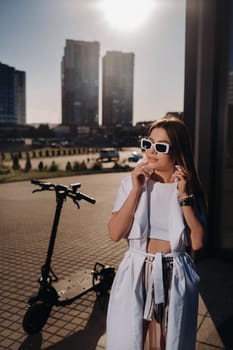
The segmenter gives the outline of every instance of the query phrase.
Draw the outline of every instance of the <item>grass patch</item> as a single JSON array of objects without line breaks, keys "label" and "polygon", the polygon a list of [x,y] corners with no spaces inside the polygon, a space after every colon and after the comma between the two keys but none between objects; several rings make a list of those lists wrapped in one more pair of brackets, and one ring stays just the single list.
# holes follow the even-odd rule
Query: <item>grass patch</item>
[{"label": "grass patch", "polygon": [[111,168],[103,168],[94,166],[90,169],[70,170],[58,170],[54,169],[53,171],[47,169],[42,171],[36,170],[31,170],[27,172],[23,170],[14,170],[10,169],[2,171],[0,170],[0,183],[5,183],[30,180],[34,178],[37,179],[53,178],[62,177],[82,175],[86,175],[95,173],[104,173],[123,172],[127,172],[132,170],[131,166],[126,165],[122,165],[118,164],[120,165],[115,165]]}]

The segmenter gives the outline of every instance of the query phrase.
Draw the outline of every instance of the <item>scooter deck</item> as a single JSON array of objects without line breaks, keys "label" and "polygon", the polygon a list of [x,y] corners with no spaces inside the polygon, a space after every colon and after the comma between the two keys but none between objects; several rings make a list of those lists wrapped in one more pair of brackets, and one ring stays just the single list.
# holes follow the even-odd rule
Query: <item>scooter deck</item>
[{"label": "scooter deck", "polygon": [[80,296],[93,289],[92,278],[93,280],[92,270],[81,270],[77,272],[72,274],[68,277],[60,280],[59,279],[55,282],[53,282],[53,286],[56,290],[58,295],[59,301],[66,301],[66,300],[74,298],[80,295]]}]

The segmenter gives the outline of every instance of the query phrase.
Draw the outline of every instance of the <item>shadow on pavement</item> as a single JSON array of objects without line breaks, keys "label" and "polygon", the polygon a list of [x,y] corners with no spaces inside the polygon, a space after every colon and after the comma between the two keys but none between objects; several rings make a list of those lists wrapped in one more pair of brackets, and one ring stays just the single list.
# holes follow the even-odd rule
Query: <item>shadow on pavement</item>
[{"label": "shadow on pavement", "polygon": [[220,325],[218,329],[221,336],[226,347],[224,348],[227,350],[232,350],[233,348],[233,316],[231,316]]},{"label": "shadow on pavement", "polygon": [[71,336],[63,339],[62,341],[51,346],[46,349],[51,350],[67,350],[65,349],[74,350],[80,349],[85,350],[95,350],[99,341],[100,337],[105,333],[106,327],[107,300],[105,302],[105,306],[101,305],[99,300],[97,298],[94,304],[92,312],[90,316],[84,329],[77,332]]},{"label": "shadow on pavement", "polygon": [[[46,349],[51,350],[75,350],[79,349],[86,350],[95,350],[99,341],[100,337],[105,334],[106,326],[107,300],[102,301],[97,298],[94,304],[92,312],[90,316],[84,329],[78,331],[74,334],[53,345],[46,348]],[[43,334],[39,333],[35,335],[29,335],[24,341],[19,348],[19,350],[40,350],[42,345],[42,335]]]},{"label": "shadow on pavement", "polygon": [[200,288],[200,292],[209,313],[214,323],[224,345],[226,350],[233,350],[233,263],[229,262],[219,261],[216,259],[205,258],[197,262],[197,268],[201,279]]},{"label": "shadow on pavement", "polygon": [[19,350],[39,350],[41,349],[42,341],[42,337],[41,333],[39,333],[35,335],[30,335],[27,337],[19,348]]}]

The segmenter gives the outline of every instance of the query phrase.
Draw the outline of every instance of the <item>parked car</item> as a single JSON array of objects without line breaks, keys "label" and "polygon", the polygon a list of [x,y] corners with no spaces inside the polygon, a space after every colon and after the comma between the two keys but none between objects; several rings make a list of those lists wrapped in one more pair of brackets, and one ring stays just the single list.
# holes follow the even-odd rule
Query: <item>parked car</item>
[{"label": "parked car", "polygon": [[108,148],[104,149],[101,149],[100,152],[99,156],[97,160],[100,161],[104,162],[104,161],[108,162],[109,161],[118,161],[120,157],[119,158],[119,153],[116,149],[112,148]]},{"label": "parked car", "polygon": [[135,151],[136,152],[132,152],[130,156],[128,157],[128,161],[131,162],[136,162],[142,158],[143,156],[142,154]]}]

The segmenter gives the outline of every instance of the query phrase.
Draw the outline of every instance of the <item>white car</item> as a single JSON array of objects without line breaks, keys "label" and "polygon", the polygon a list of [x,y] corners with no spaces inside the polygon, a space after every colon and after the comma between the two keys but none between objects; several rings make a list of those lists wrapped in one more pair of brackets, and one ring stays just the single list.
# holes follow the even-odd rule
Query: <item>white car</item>
[{"label": "white car", "polygon": [[128,161],[131,162],[136,162],[142,158],[143,156],[142,154],[135,151],[136,152],[132,152],[130,156],[128,157]]}]

